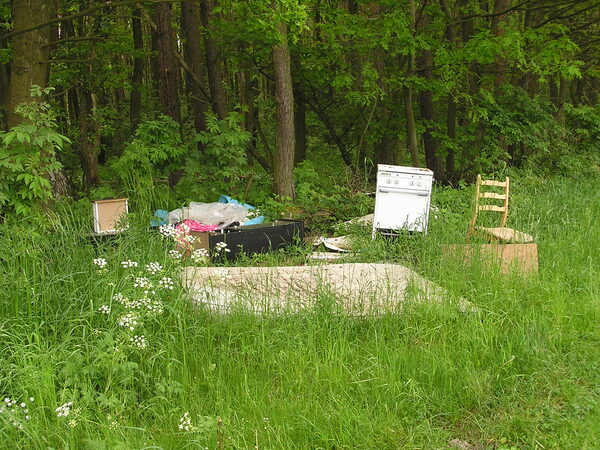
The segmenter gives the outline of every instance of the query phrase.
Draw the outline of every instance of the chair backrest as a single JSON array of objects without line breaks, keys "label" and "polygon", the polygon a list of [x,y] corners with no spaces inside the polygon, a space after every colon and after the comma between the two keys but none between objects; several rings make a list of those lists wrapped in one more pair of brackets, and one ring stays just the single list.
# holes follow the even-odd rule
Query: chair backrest
[{"label": "chair backrest", "polygon": [[[508,215],[509,189],[509,180],[508,176],[504,181],[486,180],[482,180],[479,174],[476,181],[475,205],[474,212],[469,225],[468,234],[470,234],[474,231],[478,216],[480,211],[489,211],[501,213],[500,223],[497,227],[505,227]],[[492,192],[486,187],[498,187],[502,189],[502,193]]]}]

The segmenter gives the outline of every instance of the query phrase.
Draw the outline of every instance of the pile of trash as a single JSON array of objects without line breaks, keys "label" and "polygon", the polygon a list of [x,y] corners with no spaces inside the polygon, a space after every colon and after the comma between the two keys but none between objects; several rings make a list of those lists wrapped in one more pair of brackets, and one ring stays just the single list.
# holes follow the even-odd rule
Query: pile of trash
[{"label": "pile of trash", "polygon": [[156,210],[154,219],[151,224],[153,226],[183,224],[191,231],[211,231],[222,230],[234,226],[243,226],[259,224],[264,222],[265,217],[259,214],[258,210],[254,206],[242,203],[226,195],[221,195],[217,202],[203,203],[205,202],[190,202],[188,206],[176,209],[169,212],[165,210]]}]

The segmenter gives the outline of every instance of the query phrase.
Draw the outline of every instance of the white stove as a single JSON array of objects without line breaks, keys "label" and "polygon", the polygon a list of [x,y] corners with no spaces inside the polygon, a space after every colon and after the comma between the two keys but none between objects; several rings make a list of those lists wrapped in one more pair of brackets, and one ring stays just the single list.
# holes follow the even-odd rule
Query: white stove
[{"label": "white stove", "polygon": [[375,208],[373,222],[373,237],[377,231],[383,234],[394,234],[395,231],[404,230],[412,232],[426,232],[428,220],[433,179],[433,173],[430,169],[412,167],[385,165],[378,165]]}]

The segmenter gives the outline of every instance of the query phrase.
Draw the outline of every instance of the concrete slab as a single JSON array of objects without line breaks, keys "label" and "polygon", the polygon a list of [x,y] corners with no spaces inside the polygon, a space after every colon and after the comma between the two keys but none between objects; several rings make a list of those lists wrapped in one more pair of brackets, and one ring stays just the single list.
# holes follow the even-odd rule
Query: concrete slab
[{"label": "concrete slab", "polygon": [[392,264],[348,263],[344,264],[324,264],[309,266],[255,267],[188,267],[184,269],[183,279],[195,302],[202,304],[216,311],[227,312],[237,308],[257,313],[268,312],[296,312],[313,307],[325,298],[333,300],[346,313],[353,315],[368,315],[398,311],[409,302],[455,304],[461,312],[475,309],[467,300],[453,298],[447,291],[404,266]]}]

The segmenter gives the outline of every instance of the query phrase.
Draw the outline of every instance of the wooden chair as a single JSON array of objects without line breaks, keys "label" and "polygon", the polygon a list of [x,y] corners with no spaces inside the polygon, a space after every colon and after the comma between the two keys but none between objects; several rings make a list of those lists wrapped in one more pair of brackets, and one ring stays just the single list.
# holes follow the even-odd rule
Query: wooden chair
[{"label": "wooden chair", "polygon": [[[483,180],[479,174],[476,182],[475,205],[474,212],[469,224],[465,241],[469,244],[471,236],[477,233],[485,236],[491,241],[506,243],[518,243],[523,244],[533,242],[533,237],[525,233],[506,227],[506,223],[508,215],[509,191],[509,179],[507,176],[505,181]],[[476,225],[479,212],[486,211],[501,213],[500,224],[496,227],[482,227]],[[502,188],[502,193],[485,191],[487,187],[497,187]],[[498,203],[502,203],[501,207]]]}]

